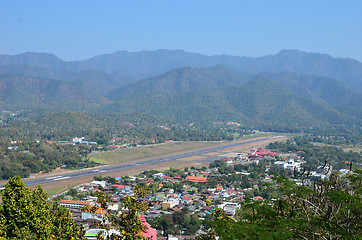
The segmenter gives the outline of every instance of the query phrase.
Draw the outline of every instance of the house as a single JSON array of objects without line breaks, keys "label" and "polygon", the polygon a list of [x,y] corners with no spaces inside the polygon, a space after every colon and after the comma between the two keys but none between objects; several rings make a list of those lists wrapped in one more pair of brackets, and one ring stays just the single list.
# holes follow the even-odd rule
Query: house
[{"label": "house", "polygon": [[180,203],[180,199],[178,198],[171,198],[163,202],[162,203],[162,208],[163,210],[167,210],[168,208],[172,208],[179,204]]},{"label": "house", "polygon": [[285,169],[289,171],[293,171],[295,168],[298,171],[300,171],[302,166],[305,162],[306,161],[294,161],[294,158],[289,158],[288,157],[287,162],[283,161],[278,161],[274,162],[274,165],[278,165]]},{"label": "house", "polygon": [[143,214],[140,217],[140,219],[142,223],[145,227],[144,231],[142,232],[142,236],[148,240],[156,240],[157,238],[157,233],[156,229],[152,228],[150,224],[148,223],[147,222]]},{"label": "house", "polygon": [[233,159],[228,157],[225,158],[221,160],[223,161],[227,164],[232,164],[233,163]]},{"label": "house", "polygon": [[255,148],[253,148],[251,149],[249,154],[248,155],[248,159],[251,160],[255,160],[260,159],[266,156],[269,156],[274,157],[279,155],[278,153],[269,151],[264,149],[260,147],[257,151]]},{"label": "house", "polygon": [[191,204],[192,202],[192,198],[190,197],[185,196],[181,198],[181,203],[186,204]]},{"label": "house", "polygon": [[221,209],[226,213],[224,214],[230,215],[234,215],[239,206],[238,203],[228,202],[224,202],[224,203],[217,206],[217,208]]},{"label": "house", "polygon": [[207,182],[208,178],[206,177],[191,176],[187,176],[186,179],[186,181],[188,181],[196,183],[203,183]]},{"label": "house", "polygon": [[253,200],[264,200],[263,197],[259,196],[255,196],[254,198],[253,196]]},{"label": "house", "polygon": [[80,209],[80,208],[85,206],[87,205],[91,205],[91,203],[87,201],[82,201],[66,200],[62,200],[58,203],[60,203],[60,205],[68,209]]},{"label": "house", "polygon": [[156,173],[151,176],[154,178],[162,178],[166,175],[163,173]]},{"label": "house", "polygon": [[77,143],[81,143],[84,139],[84,137],[77,138],[79,137],[74,137],[72,140],[72,142],[76,144]]},{"label": "house", "polygon": [[106,215],[107,211],[104,209],[100,207],[93,213],[92,213],[86,210],[84,212],[83,210],[81,214],[81,218],[82,220],[91,219],[98,220],[102,221],[103,217]]},{"label": "house", "polygon": [[113,187],[119,189],[123,189],[127,186],[118,184],[114,184],[110,186],[113,188]]},{"label": "house", "polygon": [[106,181],[93,181],[89,184],[97,186],[102,186],[104,188],[106,185]]}]

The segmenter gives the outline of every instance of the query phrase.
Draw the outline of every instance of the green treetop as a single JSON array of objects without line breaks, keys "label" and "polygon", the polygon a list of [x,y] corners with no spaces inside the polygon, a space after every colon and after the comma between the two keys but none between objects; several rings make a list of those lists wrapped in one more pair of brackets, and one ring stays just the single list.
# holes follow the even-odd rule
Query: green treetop
[{"label": "green treetop", "polygon": [[69,211],[61,207],[57,204],[52,205],[51,203],[47,201],[47,195],[39,185],[35,190],[30,190],[22,181],[20,177],[16,176],[10,178],[8,183],[4,185],[5,189],[1,193],[2,203],[0,206],[0,239],[47,239],[85,239],[83,229],[75,224]]}]

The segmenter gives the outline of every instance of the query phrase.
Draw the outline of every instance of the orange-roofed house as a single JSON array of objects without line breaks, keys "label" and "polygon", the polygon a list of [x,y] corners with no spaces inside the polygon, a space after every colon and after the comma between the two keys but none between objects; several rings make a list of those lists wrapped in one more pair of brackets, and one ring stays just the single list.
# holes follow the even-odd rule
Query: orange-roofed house
[{"label": "orange-roofed house", "polygon": [[255,200],[264,200],[263,197],[259,196],[256,196],[252,198]]},{"label": "orange-roofed house", "polygon": [[191,176],[187,176],[186,179],[188,181],[198,183],[203,183],[207,182],[208,177],[207,179],[207,177]]},{"label": "orange-roofed house", "polygon": [[106,210],[100,207],[93,213],[92,213],[86,209],[85,211],[81,213],[81,219],[83,220],[88,219],[92,219],[101,221],[106,214],[107,212]]}]

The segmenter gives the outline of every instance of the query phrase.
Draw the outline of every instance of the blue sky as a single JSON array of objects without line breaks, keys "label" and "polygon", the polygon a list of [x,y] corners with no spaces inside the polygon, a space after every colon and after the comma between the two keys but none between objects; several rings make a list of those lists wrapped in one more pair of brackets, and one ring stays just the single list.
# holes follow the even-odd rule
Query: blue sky
[{"label": "blue sky", "polygon": [[184,0],[180,1],[152,0],[115,0],[93,1],[72,0],[44,1],[36,0],[0,0],[0,54],[17,54],[31,51],[52,53],[64,60],[83,60],[97,55],[123,50],[134,51],[164,49],[178,49],[210,55],[218,55],[222,54],[255,57],[277,53],[283,49],[298,49],[304,51],[326,53],[336,57],[349,57],[362,61],[362,1],[306,0],[263,0],[234,0]]}]

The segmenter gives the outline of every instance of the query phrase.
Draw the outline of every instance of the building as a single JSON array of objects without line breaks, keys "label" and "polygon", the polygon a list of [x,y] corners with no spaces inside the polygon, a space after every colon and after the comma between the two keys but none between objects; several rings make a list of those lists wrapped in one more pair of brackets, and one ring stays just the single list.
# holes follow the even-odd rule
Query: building
[{"label": "building", "polygon": [[290,158],[286,161],[288,162],[282,161],[278,161],[274,162],[274,165],[278,165],[285,169],[289,171],[293,171],[295,168],[298,171],[300,171],[302,166],[305,162],[306,161],[294,161],[294,158]]},{"label": "building", "polygon": [[186,181],[188,181],[198,183],[203,183],[207,182],[208,178],[207,180],[207,177],[190,176],[189,176],[186,177]]},{"label": "building", "polygon": [[156,240],[157,238],[157,233],[156,229],[152,228],[150,224],[148,223],[147,222],[143,214],[140,217],[140,219],[142,223],[145,227],[145,229],[142,233],[142,236],[146,238],[148,240]]}]

